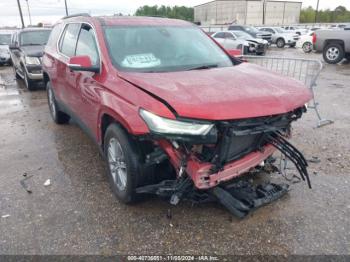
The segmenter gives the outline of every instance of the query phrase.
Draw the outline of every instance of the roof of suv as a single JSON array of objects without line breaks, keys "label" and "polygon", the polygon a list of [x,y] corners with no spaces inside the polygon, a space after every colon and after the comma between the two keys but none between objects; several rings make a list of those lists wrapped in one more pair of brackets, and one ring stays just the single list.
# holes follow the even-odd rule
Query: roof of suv
[{"label": "roof of suv", "polygon": [[108,26],[119,25],[124,26],[128,25],[132,26],[143,25],[155,26],[159,25],[178,26],[186,26],[195,25],[189,22],[177,19],[174,19],[155,17],[129,16],[94,16],[92,17],[83,15],[81,16],[76,16],[63,19],[63,21],[74,21],[78,22],[89,21],[95,21],[103,25],[110,25]]},{"label": "roof of suv", "polygon": [[25,32],[39,31],[52,30],[52,28],[42,27],[27,27],[29,28],[24,28],[18,31],[18,33]]}]

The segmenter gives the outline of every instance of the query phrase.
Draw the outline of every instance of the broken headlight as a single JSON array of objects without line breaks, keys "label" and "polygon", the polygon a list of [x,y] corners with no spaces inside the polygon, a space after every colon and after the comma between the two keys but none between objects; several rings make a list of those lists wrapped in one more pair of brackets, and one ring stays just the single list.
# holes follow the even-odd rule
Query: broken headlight
[{"label": "broken headlight", "polygon": [[174,135],[179,135],[204,136],[208,134],[212,128],[213,128],[214,124],[205,124],[193,122],[188,122],[170,119],[158,116],[152,113],[145,110],[141,109],[140,114],[143,119],[146,123],[150,130],[156,133]]}]

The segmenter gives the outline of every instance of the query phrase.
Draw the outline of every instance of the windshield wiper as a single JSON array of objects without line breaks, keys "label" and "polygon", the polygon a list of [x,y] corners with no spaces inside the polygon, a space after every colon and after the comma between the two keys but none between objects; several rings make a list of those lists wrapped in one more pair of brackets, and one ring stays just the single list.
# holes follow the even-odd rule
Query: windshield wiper
[{"label": "windshield wiper", "polygon": [[218,66],[218,64],[206,64],[208,65],[203,65],[187,69],[188,71],[193,70],[201,70],[213,68],[217,68]]}]

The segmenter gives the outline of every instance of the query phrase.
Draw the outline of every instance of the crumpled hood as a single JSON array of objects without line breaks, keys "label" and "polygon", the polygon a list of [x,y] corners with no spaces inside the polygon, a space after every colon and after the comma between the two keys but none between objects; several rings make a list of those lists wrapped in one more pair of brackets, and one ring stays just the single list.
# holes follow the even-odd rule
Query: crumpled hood
[{"label": "crumpled hood", "polygon": [[259,39],[249,38],[251,39],[247,39],[246,41],[251,42],[257,44],[263,44],[264,40],[263,39]]},{"label": "crumpled hood", "polygon": [[44,46],[37,45],[33,46],[35,45],[31,46],[21,46],[21,50],[23,51],[26,56],[41,57],[43,56]]},{"label": "crumpled hood", "polygon": [[123,72],[119,73],[120,77],[142,88],[164,100],[182,117],[212,120],[224,120],[257,117],[279,114],[288,112],[302,106],[312,98],[311,92],[301,82],[279,75],[254,64],[244,63],[231,67],[219,68],[204,70],[197,70],[181,72],[153,73],[137,73]]}]

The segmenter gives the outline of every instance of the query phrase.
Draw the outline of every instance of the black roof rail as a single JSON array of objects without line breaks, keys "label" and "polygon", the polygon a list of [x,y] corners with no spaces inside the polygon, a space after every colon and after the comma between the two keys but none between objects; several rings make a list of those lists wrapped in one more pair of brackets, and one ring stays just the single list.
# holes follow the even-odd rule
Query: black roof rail
[{"label": "black roof rail", "polygon": [[85,17],[91,17],[90,14],[86,13],[76,13],[78,14],[74,14],[63,17],[62,19],[66,19],[76,17],[82,16]]}]

